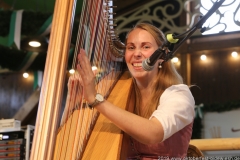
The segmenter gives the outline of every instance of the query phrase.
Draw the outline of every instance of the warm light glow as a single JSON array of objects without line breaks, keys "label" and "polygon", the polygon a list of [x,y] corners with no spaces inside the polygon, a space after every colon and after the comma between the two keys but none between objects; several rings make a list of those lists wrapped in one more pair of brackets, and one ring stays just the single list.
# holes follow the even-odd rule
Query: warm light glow
[{"label": "warm light glow", "polygon": [[232,54],[232,57],[236,58],[238,55],[238,53],[234,51],[235,52],[232,52],[231,56]]},{"label": "warm light glow", "polygon": [[75,70],[74,69],[70,69],[69,72],[70,74],[74,74],[75,72]]},{"label": "warm light glow", "polygon": [[23,72],[23,77],[26,78],[30,77],[29,76],[29,75],[26,71],[24,74]]},{"label": "warm light glow", "polygon": [[98,69],[96,66],[92,66],[92,71],[94,71]]},{"label": "warm light glow", "polygon": [[201,57],[201,60],[205,61],[207,59],[206,55],[201,55],[200,59]]},{"label": "warm light glow", "polygon": [[179,62],[178,61],[178,59],[179,58],[176,57],[172,58],[172,62],[175,63]]},{"label": "warm light glow", "polygon": [[35,47],[40,47],[41,45],[41,43],[36,41],[30,41],[29,44],[30,46]]}]

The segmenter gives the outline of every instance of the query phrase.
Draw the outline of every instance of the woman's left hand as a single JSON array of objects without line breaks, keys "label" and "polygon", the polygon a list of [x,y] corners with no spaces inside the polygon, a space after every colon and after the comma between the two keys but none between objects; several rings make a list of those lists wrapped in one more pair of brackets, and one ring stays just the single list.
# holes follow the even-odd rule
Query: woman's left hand
[{"label": "woman's left hand", "polygon": [[80,53],[78,55],[78,60],[77,69],[79,73],[81,76],[82,80],[81,84],[83,88],[83,92],[85,100],[89,103],[90,103],[94,102],[96,93],[95,86],[95,76],[92,70],[92,68],[89,60],[84,49],[80,49]]}]

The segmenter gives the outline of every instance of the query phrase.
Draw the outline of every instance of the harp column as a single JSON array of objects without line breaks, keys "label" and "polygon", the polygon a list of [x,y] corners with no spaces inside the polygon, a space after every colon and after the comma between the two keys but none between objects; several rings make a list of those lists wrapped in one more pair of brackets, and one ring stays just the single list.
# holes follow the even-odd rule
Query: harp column
[{"label": "harp column", "polygon": [[31,153],[30,160],[51,160],[53,156],[54,149],[56,138],[57,130],[59,122],[59,117],[61,106],[62,98],[67,66],[69,49],[74,18],[75,10],[76,0],[56,0],[55,5],[52,24],[51,32],[45,67],[44,74],[39,103],[38,110],[37,118],[35,127],[34,138]]}]

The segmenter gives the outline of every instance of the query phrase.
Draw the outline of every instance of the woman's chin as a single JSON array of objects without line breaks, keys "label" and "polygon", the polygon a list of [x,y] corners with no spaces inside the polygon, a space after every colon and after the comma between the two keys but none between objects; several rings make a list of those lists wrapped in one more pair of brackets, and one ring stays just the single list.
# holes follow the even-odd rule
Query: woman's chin
[{"label": "woman's chin", "polygon": [[146,72],[145,74],[143,70],[142,72],[131,72],[132,76],[136,79],[141,78],[139,79],[146,77]]}]

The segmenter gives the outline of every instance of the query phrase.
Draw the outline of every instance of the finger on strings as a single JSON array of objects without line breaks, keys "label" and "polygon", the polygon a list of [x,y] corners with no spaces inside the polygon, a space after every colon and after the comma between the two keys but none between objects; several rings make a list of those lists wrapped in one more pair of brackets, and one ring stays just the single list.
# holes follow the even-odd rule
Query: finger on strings
[{"label": "finger on strings", "polygon": [[86,52],[82,49],[80,49],[80,51],[78,55],[78,64],[82,64],[87,63],[87,59],[88,61],[86,54]]},{"label": "finger on strings", "polygon": [[83,71],[80,64],[78,62],[77,67],[77,69],[81,76],[85,73]]},{"label": "finger on strings", "polygon": [[80,66],[80,68],[84,71],[82,72],[88,73],[91,69],[91,65],[89,60],[87,56],[86,57],[86,52],[82,49],[81,49],[79,54],[78,55],[78,63]]},{"label": "finger on strings", "polygon": [[93,76],[94,78],[96,74],[92,71],[92,67],[88,58],[86,55],[86,54],[85,50],[81,49],[79,54],[78,55],[78,70],[82,70],[81,71],[82,76],[86,77],[90,76],[91,77]]}]

